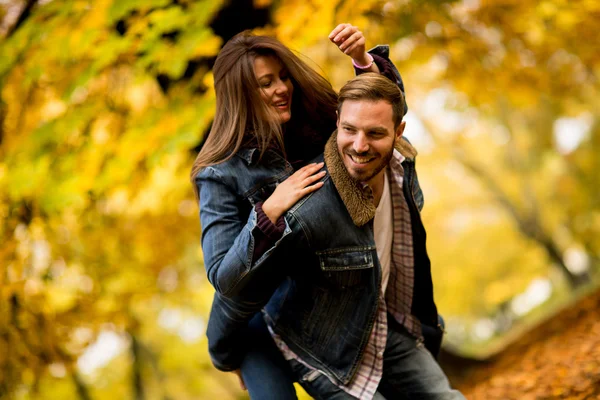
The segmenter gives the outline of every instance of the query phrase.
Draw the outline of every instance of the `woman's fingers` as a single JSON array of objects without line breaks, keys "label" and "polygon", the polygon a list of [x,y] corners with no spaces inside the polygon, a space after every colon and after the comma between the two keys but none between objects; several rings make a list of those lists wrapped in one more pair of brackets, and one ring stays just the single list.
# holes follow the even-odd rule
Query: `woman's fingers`
[{"label": "woman's fingers", "polygon": [[307,194],[315,191],[320,188],[324,185],[324,182],[320,181],[312,185],[308,186],[303,189],[302,197]]},{"label": "woman's fingers", "polygon": [[361,31],[356,31],[343,41],[339,46],[340,50],[346,52],[349,48],[350,47],[358,42],[363,36]]},{"label": "woman's fingers", "polygon": [[333,41],[338,34],[350,24],[344,23],[343,23],[336,26],[329,35],[328,38]]},{"label": "woman's fingers", "polygon": [[353,53],[357,52],[356,56],[361,55],[363,55],[359,53],[365,53],[365,41],[364,37],[361,36],[356,39],[353,43],[343,50],[344,53],[348,55],[354,55]]},{"label": "woman's fingers", "polygon": [[301,183],[301,187],[305,187],[311,184],[316,181],[320,180],[320,179],[326,175],[325,171],[322,171],[315,174],[313,174],[305,178]]},{"label": "woman's fingers", "polygon": [[354,59],[360,59],[364,56],[365,50],[365,45],[366,41],[364,35],[357,27],[350,24],[340,24],[330,33],[329,38],[333,43],[335,43],[342,52]]},{"label": "woman's fingers", "polygon": [[323,162],[319,162],[321,163],[314,163],[308,164],[298,170],[295,174],[297,174],[308,171],[315,168],[320,165],[323,165]]},{"label": "woman's fingers", "polygon": [[323,161],[315,164],[310,164],[303,172],[299,178],[301,179],[300,183],[302,187],[306,186],[306,185],[311,183],[318,179],[322,178],[325,174],[325,171],[320,171],[324,165]]},{"label": "woman's fingers", "polygon": [[324,164],[325,163],[322,162],[318,163],[308,164],[300,169],[295,173],[291,176],[295,176],[298,177],[301,181],[305,179],[306,177],[314,174],[322,168]]},{"label": "woman's fingers", "polygon": [[[340,43],[342,43],[349,37],[357,31],[358,31],[358,28],[349,24],[341,24],[337,26],[343,28],[338,31],[334,30],[330,36],[330,40],[331,40],[339,46]],[[334,32],[336,32],[335,34],[333,35]]]},{"label": "woman's fingers", "polygon": [[324,185],[322,181],[314,183],[325,176],[325,171],[318,171],[324,166],[323,162],[306,165],[297,171],[276,187],[275,191],[267,198],[263,204],[263,211],[273,223],[284,213],[288,210],[299,200],[306,195],[318,189]]}]

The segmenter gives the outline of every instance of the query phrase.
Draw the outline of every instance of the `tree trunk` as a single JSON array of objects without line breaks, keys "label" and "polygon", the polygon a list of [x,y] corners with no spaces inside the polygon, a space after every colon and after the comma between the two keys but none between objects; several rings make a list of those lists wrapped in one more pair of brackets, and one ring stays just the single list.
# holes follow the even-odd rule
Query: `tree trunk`
[{"label": "tree trunk", "polygon": [[131,346],[132,362],[132,383],[134,394],[134,398],[137,400],[145,400],[145,396],[143,384],[142,370],[141,355],[141,347],[139,342],[136,336],[130,333],[132,342]]}]

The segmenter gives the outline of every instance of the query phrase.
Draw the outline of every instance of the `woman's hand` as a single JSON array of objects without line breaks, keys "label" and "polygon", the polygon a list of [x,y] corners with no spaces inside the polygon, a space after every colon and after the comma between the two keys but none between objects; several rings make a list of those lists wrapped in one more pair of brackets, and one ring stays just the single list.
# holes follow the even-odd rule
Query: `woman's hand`
[{"label": "woman's hand", "polygon": [[320,162],[307,165],[297,171],[284,181],[280,183],[272,194],[263,204],[263,211],[274,225],[277,220],[299,200],[306,195],[318,189],[323,186],[323,182],[313,183],[320,179],[325,175],[325,171],[317,172],[323,167],[324,163]]},{"label": "woman's hand", "polygon": [[243,379],[240,368],[236,370],[232,371],[238,378],[240,386],[242,390],[247,390],[247,388]]},{"label": "woman's hand", "polygon": [[356,65],[363,66],[371,65],[372,66],[364,71],[379,72],[377,65],[375,63],[371,63],[372,58],[366,51],[365,45],[366,41],[364,35],[357,27],[346,23],[338,25],[328,36],[331,41],[345,54],[351,57]]}]

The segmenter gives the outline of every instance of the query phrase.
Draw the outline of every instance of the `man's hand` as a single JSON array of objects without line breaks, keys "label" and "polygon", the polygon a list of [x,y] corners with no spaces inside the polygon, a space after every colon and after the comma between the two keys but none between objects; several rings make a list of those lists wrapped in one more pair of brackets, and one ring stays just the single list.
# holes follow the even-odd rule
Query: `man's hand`
[{"label": "man's hand", "polygon": [[[362,32],[357,27],[347,23],[343,23],[338,25],[328,36],[331,41],[345,54],[351,57],[356,65],[365,66],[371,64],[372,58],[366,51],[365,45],[366,41]],[[366,70],[373,72],[380,72],[376,64],[372,63],[371,67]]]},{"label": "man's hand", "polygon": [[307,165],[295,172],[295,173],[279,184],[273,193],[263,204],[262,210],[274,225],[282,214],[291,208],[296,202],[306,195],[318,189],[323,186],[323,182],[313,183],[320,179],[325,175],[325,171],[317,172],[323,167],[324,162]]},{"label": "man's hand", "polygon": [[239,380],[240,386],[242,390],[247,390],[247,389],[244,382],[242,377],[241,370],[239,369],[232,371],[235,375],[236,374]]}]

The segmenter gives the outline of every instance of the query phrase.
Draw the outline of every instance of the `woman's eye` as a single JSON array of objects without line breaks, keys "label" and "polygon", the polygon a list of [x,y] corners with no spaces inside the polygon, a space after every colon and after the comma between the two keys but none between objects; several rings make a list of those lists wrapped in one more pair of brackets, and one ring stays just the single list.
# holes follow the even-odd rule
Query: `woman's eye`
[{"label": "woman's eye", "polygon": [[289,75],[284,75],[280,77],[282,81],[286,81],[289,80]]},{"label": "woman's eye", "polygon": [[267,82],[263,82],[261,85],[262,88],[267,88],[271,86],[271,81]]}]

